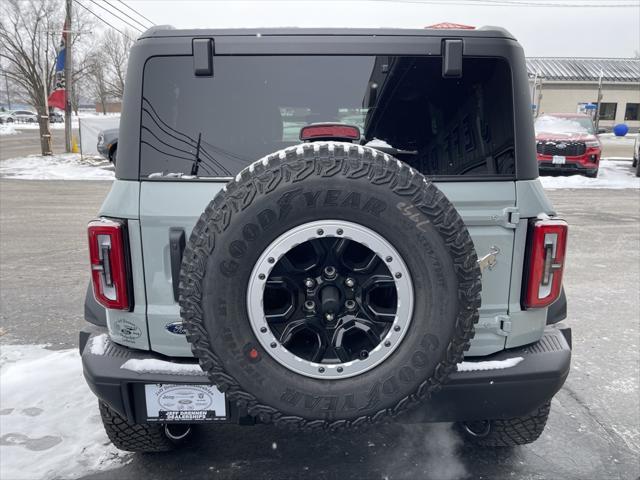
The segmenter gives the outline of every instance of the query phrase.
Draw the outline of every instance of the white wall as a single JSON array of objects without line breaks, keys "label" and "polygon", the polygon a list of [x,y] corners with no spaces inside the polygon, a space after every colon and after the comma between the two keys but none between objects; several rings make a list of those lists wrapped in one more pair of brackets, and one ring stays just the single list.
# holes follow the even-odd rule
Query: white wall
[{"label": "white wall", "polygon": [[[598,83],[566,83],[544,82],[542,88],[542,97],[539,108],[540,113],[575,113],[579,103],[591,102],[596,104]],[[624,121],[626,103],[640,103],[640,83],[622,83],[610,84],[604,83],[602,91],[602,103],[618,103],[615,121],[600,120],[600,127],[610,127],[619,123],[625,123],[632,129],[640,128],[640,121]],[[536,93],[533,103],[537,104],[538,100]]]},{"label": "white wall", "polygon": [[80,140],[81,138],[80,147],[82,155],[98,155],[97,146],[97,138],[100,131],[108,129],[116,128],[119,126],[120,116],[90,116],[84,117],[80,116],[79,120]]}]

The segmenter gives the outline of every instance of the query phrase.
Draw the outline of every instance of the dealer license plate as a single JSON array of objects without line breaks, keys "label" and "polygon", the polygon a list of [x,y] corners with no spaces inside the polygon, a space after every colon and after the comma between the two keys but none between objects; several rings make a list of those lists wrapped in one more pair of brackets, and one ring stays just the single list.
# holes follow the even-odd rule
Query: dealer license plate
[{"label": "dealer license plate", "polygon": [[554,155],[552,159],[552,163],[555,164],[565,164],[566,160],[566,158],[567,157],[563,156]]},{"label": "dealer license plate", "polygon": [[147,420],[151,422],[157,421],[162,422],[169,421],[173,422],[216,421],[224,420],[227,414],[225,395],[212,385],[189,385],[167,384],[146,384],[145,389],[145,395],[147,415]]}]

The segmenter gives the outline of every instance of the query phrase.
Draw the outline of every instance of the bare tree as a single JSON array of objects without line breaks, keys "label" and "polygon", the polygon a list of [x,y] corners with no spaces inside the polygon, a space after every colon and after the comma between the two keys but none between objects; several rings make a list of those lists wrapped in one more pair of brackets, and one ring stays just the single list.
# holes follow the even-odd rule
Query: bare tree
[{"label": "bare tree", "polygon": [[[0,5],[0,61],[7,76],[19,90],[25,94],[26,101],[38,112],[42,154],[48,154],[50,134],[46,99],[50,92],[54,82],[54,71],[57,51],[64,22],[64,9],[60,0],[1,0]],[[72,28],[81,31],[87,27],[88,21],[75,16]],[[77,48],[79,36],[71,34],[67,37],[73,46]]]},{"label": "bare tree", "polygon": [[60,29],[60,6],[58,0],[27,1],[5,0],[0,7],[0,58],[7,75],[18,87],[24,90],[30,103],[38,112],[42,155],[49,153],[50,147],[50,134],[48,117],[46,109],[46,97],[52,84],[56,53],[55,44],[48,32],[55,29]]},{"label": "bare tree", "polygon": [[101,103],[103,114],[106,114],[107,106],[110,96],[110,89],[108,79],[108,70],[106,58],[103,52],[98,49],[88,59],[88,79],[90,87],[90,92],[97,102]]},{"label": "bare tree", "polygon": [[129,52],[133,43],[131,39],[136,37],[132,32],[126,32],[125,36],[113,30],[106,30],[101,43],[101,47],[104,54],[108,72],[107,77],[107,83],[110,96],[116,99],[121,100],[124,94],[124,85]]}]

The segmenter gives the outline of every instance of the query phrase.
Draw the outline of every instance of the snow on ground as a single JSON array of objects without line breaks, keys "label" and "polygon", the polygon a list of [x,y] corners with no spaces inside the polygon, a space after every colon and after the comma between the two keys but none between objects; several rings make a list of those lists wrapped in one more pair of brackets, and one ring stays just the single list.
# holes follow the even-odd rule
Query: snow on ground
[{"label": "snow on ground", "polygon": [[[98,119],[109,118],[118,118],[121,114],[110,114],[104,115],[92,112],[80,112],[79,116],[73,115],[71,120],[72,128],[78,128],[79,124],[79,118],[94,118]],[[36,122],[14,122],[13,126],[18,134],[22,130],[35,130],[39,129],[39,124]],[[50,129],[55,130],[64,130],[65,126],[65,122],[57,122],[55,123],[50,123]],[[0,135],[2,134],[0,130]]]},{"label": "snow on ground", "polygon": [[115,176],[113,168],[107,160],[84,157],[83,160],[79,154],[60,154],[48,156],[35,155],[10,159],[0,162],[0,177],[33,180],[113,180]]},{"label": "snow on ground", "polygon": [[637,136],[640,134],[636,133],[629,133],[625,136],[619,137],[612,133],[599,134],[598,137],[603,144],[607,145],[633,145]]},{"label": "snow on ground", "polygon": [[0,136],[9,135],[14,135],[18,133],[13,124],[0,124]]},{"label": "snow on ground", "polygon": [[640,178],[635,176],[635,171],[632,167],[631,161],[627,160],[615,160],[609,159],[600,161],[599,173],[597,178],[589,178],[580,175],[562,176],[553,177],[547,176],[541,176],[540,180],[545,189],[562,189],[566,188],[573,189],[591,188],[602,189],[640,189]]},{"label": "snow on ground", "polygon": [[56,478],[74,478],[94,472],[115,468],[127,462],[131,455],[120,451],[109,442],[100,420],[97,399],[89,389],[83,377],[81,363],[77,350],[51,351],[37,345],[11,346],[3,345],[0,352],[0,478],[10,480],[46,480]]}]

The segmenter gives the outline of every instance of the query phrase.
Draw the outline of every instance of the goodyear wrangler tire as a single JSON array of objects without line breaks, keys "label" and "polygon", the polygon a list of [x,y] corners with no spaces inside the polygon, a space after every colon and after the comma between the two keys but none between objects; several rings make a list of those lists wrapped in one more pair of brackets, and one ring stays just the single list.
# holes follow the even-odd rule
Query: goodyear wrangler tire
[{"label": "goodyear wrangler tire", "polygon": [[295,429],[355,428],[395,416],[436,392],[459,362],[472,336],[480,302],[481,279],[473,243],[456,209],[434,185],[404,163],[374,149],[345,143],[321,142],[284,149],[252,164],[235,178],[209,204],[195,226],[184,253],[180,283],[181,314],[192,350],[212,382],[242,409],[263,421]]}]

